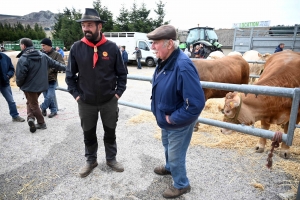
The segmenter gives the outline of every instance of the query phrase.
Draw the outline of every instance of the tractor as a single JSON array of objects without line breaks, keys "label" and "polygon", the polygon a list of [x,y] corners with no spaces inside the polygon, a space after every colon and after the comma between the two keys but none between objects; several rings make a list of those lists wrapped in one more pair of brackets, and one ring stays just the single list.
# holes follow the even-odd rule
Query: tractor
[{"label": "tractor", "polygon": [[218,42],[218,38],[213,28],[209,27],[195,27],[197,28],[193,28],[189,29],[188,34],[186,41],[187,47],[188,47],[192,44],[194,48],[197,45],[202,44],[204,49],[205,55],[204,53],[204,58],[207,58],[210,53],[214,51],[219,51],[223,52],[221,49],[222,46],[223,45]]}]

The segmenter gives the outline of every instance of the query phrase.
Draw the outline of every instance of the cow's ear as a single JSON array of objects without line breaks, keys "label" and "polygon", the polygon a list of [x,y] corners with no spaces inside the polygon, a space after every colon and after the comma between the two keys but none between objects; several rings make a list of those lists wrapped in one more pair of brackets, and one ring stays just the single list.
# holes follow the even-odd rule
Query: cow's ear
[{"label": "cow's ear", "polygon": [[258,57],[262,59],[263,57],[263,55],[259,53],[258,52]]},{"label": "cow's ear", "polygon": [[233,100],[230,104],[232,103],[234,105],[230,105],[231,108],[238,107],[239,106],[241,101],[240,94],[238,93],[237,92],[233,98]]}]

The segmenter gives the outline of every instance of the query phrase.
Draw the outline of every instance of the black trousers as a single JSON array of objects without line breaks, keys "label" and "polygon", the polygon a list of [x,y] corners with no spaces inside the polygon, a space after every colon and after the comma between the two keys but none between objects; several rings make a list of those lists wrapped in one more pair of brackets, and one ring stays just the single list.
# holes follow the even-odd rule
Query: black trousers
[{"label": "black trousers", "polygon": [[104,136],[103,139],[105,148],[106,158],[107,161],[111,161],[116,159],[117,150],[116,137],[115,131],[117,125],[119,108],[118,110],[118,100],[115,96],[110,100],[100,105],[91,105],[85,103],[79,99],[78,102],[78,106],[79,114],[81,122],[81,126],[83,130],[85,147],[85,155],[88,163],[94,163],[97,159],[97,155],[98,145],[97,136],[96,132],[99,113],[101,118],[102,123],[104,132]]}]

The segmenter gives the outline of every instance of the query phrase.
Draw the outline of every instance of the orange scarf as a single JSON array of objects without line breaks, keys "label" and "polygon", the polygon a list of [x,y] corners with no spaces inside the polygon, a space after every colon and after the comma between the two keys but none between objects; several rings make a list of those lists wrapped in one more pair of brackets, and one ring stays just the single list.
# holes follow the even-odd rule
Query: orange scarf
[{"label": "orange scarf", "polygon": [[94,44],[86,39],[84,36],[81,40],[81,41],[85,43],[87,45],[94,48],[93,63],[93,67],[94,69],[98,60],[98,55],[97,51],[98,53],[97,47],[105,43],[107,40],[103,34],[102,33],[102,37],[100,41],[96,44]]}]

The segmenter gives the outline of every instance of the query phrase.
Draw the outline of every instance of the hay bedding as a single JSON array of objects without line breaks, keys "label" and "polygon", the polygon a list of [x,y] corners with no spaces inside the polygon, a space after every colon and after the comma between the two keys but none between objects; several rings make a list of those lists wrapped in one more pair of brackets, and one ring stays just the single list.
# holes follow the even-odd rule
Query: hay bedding
[{"label": "hay bedding", "polygon": [[[204,124],[200,124],[198,132],[194,132],[192,139],[191,144],[195,146],[199,145],[211,148],[216,148],[233,149],[237,150],[239,154],[245,155],[255,163],[258,158],[265,157],[267,160],[267,154],[258,154],[254,153],[254,148],[258,141],[258,137],[246,134],[235,132],[229,135],[225,135],[220,132],[220,128]],[[300,130],[296,128],[294,137],[293,144],[290,149],[291,154],[291,158],[288,160],[283,159],[276,155],[276,161],[273,162],[273,169],[278,168],[283,170],[287,173],[291,175],[294,180],[289,181],[292,186],[297,190],[297,185],[300,178]],[[201,114],[201,118],[208,118],[216,120],[222,121],[223,115],[219,111],[219,107],[223,106],[224,102],[223,97],[218,99],[209,99],[206,103],[205,107]],[[151,123],[151,125],[156,126],[156,122],[154,117],[152,113],[145,111],[141,111],[139,115],[133,117],[128,121],[128,125],[136,124],[141,123]],[[271,125],[270,130],[277,131],[283,131],[280,126],[276,125]],[[154,138],[161,139],[159,126],[154,133]],[[271,147],[271,141],[267,139],[266,151],[269,151]],[[254,126],[260,128],[260,122],[256,122]],[[254,183],[255,187],[262,189],[264,186],[258,186]],[[276,149],[275,153],[279,151]],[[263,165],[266,163],[262,163]]]}]

